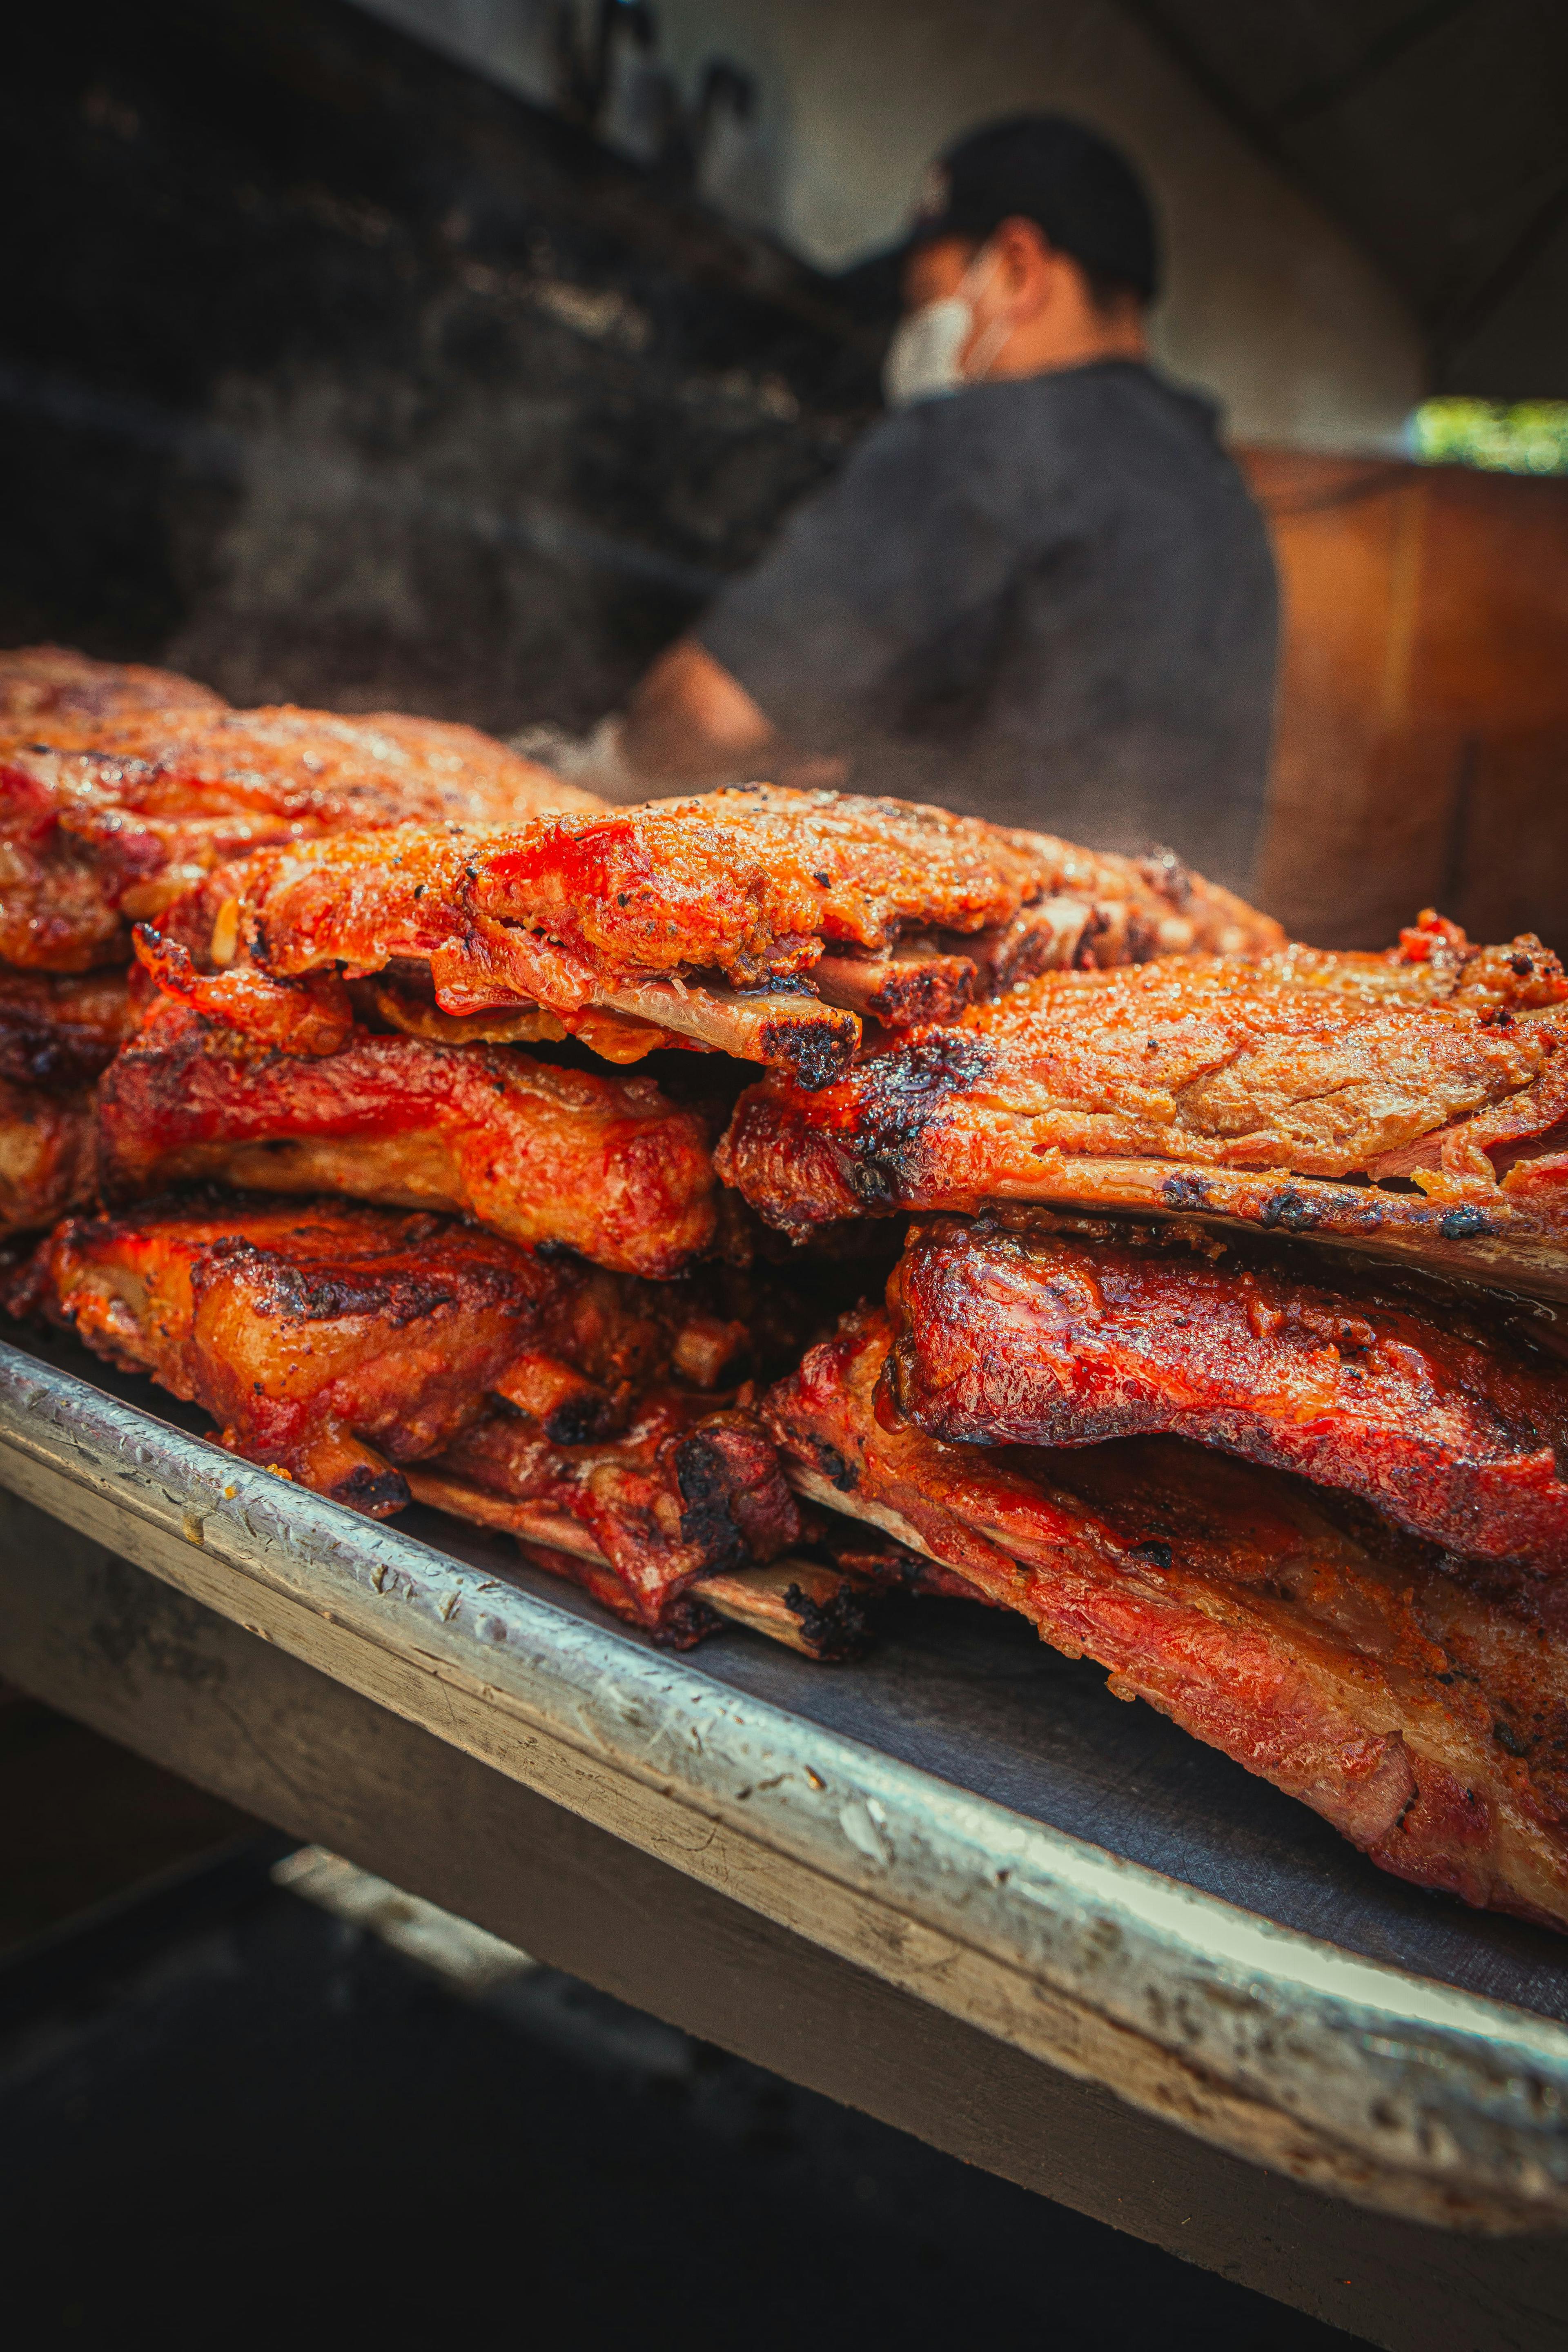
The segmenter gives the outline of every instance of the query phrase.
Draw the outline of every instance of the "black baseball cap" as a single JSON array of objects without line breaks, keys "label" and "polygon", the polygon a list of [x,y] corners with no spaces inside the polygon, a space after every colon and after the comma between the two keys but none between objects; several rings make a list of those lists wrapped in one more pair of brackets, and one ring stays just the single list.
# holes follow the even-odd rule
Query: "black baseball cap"
[{"label": "black baseball cap", "polygon": [[1042,113],[1014,116],[984,126],[952,143],[926,172],[906,250],[953,235],[984,240],[1006,219],[1019,215],[1036,221],[1050,244],[1097,274],[1128,286],[1151,301],[1159,290],[1161,257],[1152,206],[1142,179],[1124,155],[1097,131],[1067,116]]}]

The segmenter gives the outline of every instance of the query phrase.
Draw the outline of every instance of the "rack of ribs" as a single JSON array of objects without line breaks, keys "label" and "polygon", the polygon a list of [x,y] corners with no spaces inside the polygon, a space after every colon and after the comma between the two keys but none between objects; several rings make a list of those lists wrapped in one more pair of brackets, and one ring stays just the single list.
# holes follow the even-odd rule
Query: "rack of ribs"
[{"label": "rack of ribs", "polygon": [[284,1206],[234,1195],[145,1202],[125,1216],[66,1221],[38,1253],[12,1296],[14,1312],[43,1309],[122,1370],[144,1372],[218,1423],[224,1446],[371,1517],[388,1517],[417,1498],[518,1538],[539,1565],[572,1577],[657,1639],[686,1644],[728,1616],[817,1656],[847,1655],[865,1629],[859,1601],[873,1580],[832,1560],[783,1558],[802,1535],[802,1515],[756,1418],[715,1388],[742,1367],[748,1337],[689,1285],[642,1283],[526,1250],[468,1224],[331,1202]]},{"label": "rack of ribs", "polygon": [[755,785],[593,815],[553,815],[510,831],[426,827],[300,845],[261,854],[211,877],[173,919],[174,938],[214,980],[201,1008],[240,1025],[261,1015],[257,981],[246,981],[230,1015],[225,975],[259,967],[279,996],[303,979],[424,967],[437,1012],[460,1018],[540,1007],[575,1032],[590,1014],[620,1016],[650,1030],[651,1043],[683,1041],[791,1070],[803,1086],[823,1086],[846,1066],[869,1018],[892,1027],[952,1013],[1046,966],[1140,955],[1221,935],[1240,949],[1276,945],[1279,928],[1172,862],[1100,859],[1059,843],[907,803]]},{"label": "rack of ribs", "polygon": [[1068,1448],[1144,1433],[1176,1435],[1347,1491],[1450,1554],[1560,1574],[1568,1565],[1568,1362],[1530,1341],[1531,1322],[1496,1328],[1466,1296],[1424,1296],[1356,1279],[1333,1284],[1189,1232],[1012,1212],[973,1222],[946,1216],[915,1223],[887,1291],[894,1339],[885,1375],[898,1411],[929,1434],[952,1442]]},{"label": "rack of ribs", "polygon": [[16,1084],[0,1076],[0,1241],[45,1229],[73,1207],[91,1198],[94,1181],[95,1134],[91,1087],[55,1088]]},{"label": "rack of ribs", "polygon": [[438,1453],[496,1398],[534,1417],[553,1441],[576,1442],[614,1431],[633,1391],[658,1376],[712,1385],[746,1341],[741,1328],[721,1327],[691,1286],[631,1280],[563,1258],[543,1258],[476,1225],[340,1202],[275,1202],[242,1194],[146,1201],[121,1216],[68,1219],[41,1248],[14,1307],[43,1307],[125,1371],[143,1371],[219,1423],[226,1446],[361,1507],[399,1508],[407,1493],[387,1465]]},{"label": "rack of ribs", "polygon": [[765,1397],[763,1414],[803,1496],[867,1520],[942,1565],[951,1588],[1023,1614],[1055,1649],[1109,1667],[1112,1696],[1147,1700],[1178,1725],[1317,1811],[1382,1867],[1415,1883],[1558,1927],[1568,1926],[1568,1638],[1561,1580],[1442,1564],[1432,1550],[1281,1474],[1163,1437],[1121,1440],[1067,1452],[945,1444],[889,1411],[883,1377],[894,1333],[880,1310],[860,1310]]},{"label": "rack of ribs", "polygon": [[161,912],[216,866],[261,845],[420,820],[517,824],[548,808],[597,809],[599,802],[471,728],[390,713],[352,718],[285,707],[246,711],[197,705],[128,711],[103,719],[91,712],[46,714],[0,735],[0,960],[15,967],[73,973],[130,960],[130,924]]},{"label": "rack of ribs", "polygon": [[1378,1249],[1568,1296],[1568,979],[1533,937],[1473,950],[1453,927],[1426,917],[1384,957],[1302,950],[1043,976],[946,1025],[913,1032],[822,1088],[807,1089],[775,1072],[742,1097],[717,1159],[721,1175],[777,1228],[798,1236],[844,1218],[924,1208],[971,1211],[989,1199],[1185,1213]]},{"label": "rack of ribs", "polygon": [[95,1165],[93,1084],[135,1024],[124,974],[98,973],[68,978],[0,971],[0,1239],[43,1227],[91,1196]]},{"label": "rack of ribs", "polygon": [[143,1371],[219,1423],[226,1446],[377,1516],[408,1499],[397,1465],[438,1450],[481,1412],[489,1394],[512,1397],[567,1434],[614,1423],[619,1390],[668,1362],[679,1343],[683,1298],[661,1286],[634,1285],[567,1261],[551,1262],[471,1225],[338,1202],[281,1204],[237,1197],[144,1202],[124,1215],[66,1221],[43,1247],[33,1277],[35,1297],[121,1369]]},{"label": "rack of ribs", "polygon": [[187,708],[223,709],[223,697],[177,673],[140,665],[102,662],[73,649],[47,645],[0,650],[0,732],[8,737],[37,737],[56,726],[96,726],[147,711]]},{"label": "rack of ribs", "polygon": [[194,1178],[265,1192],[341,1194],[389,1205],[458,1212],[522,1244],[563,1245],[610,1269],[657,1278],[671,1276],[713,1243],[715,1187],[707,1120],[671,1103],[652,1079],[559,1069],[510,1045],[443,1045],[354,1027],[329,1055],[289,1055],[205,1022],[181,1003],[160,1000],[99,1089],[100,1171],[105,1199],[122,1202]]},{"label": "rack of ribs", "polygon": [[14,1084],[59,1091],[84,1087],[100,1076],[134,1032],[138,1022],[124,972],[110,971],[66,976],[0,970],[0,1076]]}]

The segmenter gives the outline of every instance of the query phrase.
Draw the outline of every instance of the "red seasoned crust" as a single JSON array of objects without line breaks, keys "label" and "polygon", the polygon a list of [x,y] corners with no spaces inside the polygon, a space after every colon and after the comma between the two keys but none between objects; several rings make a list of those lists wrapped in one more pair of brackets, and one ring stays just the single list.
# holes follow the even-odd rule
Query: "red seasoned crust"
[{"label": "red seasoned crust", "polygon": [[1445,1571],[1394,1530],[1350,1535],[1299,1482],[1167,1439],[1126,1440],[1068,1453],[944,1445],[877,1404],[892,1333],[884,1315],[863,1310],[767,1394],[763,1417],[797,1475],[939,1559],[979,1597],[1025,1615],[1053,1647],[1107,1665],[1114,1696],[1145,1698],[1178,1725],[1314,1808],[1382,1867],[1412,1882],[1558,1927],[1568,1926],[1568,1642],[1560,1580]]},{"label": "red seasoned crust", "polygon": [[204,954],[227,900],[234,901],[242,945],[280,980],[336,964],[364,974],[403,957],[430,963],[440,1004],[454,1012],[523,998],[568,1013],[591,1003],[599,990],[650,979],[709,974],[742,989],[808,976],[827,947],[879,951],[910,929],[967,940],[1008,925],[1025,908],[1062,892],[1077,892],[1086,917],[1099,897],[1121,909],[1147,901],[1149,935],[1132,940],[1123,919],[1117,951],[1153,953],[1159,918],[1191,938],[1216,926],[1258,946],[1278,940],[1279,928],[1178,868],[1146,880],[1129,860],[1100,859],[1063,844],[903,803],[753,786],[593,815],[548,817],[503,835],[415,829],[378,840],[345,839],[259,856],[216,878],[180,917],[180,938]]}]

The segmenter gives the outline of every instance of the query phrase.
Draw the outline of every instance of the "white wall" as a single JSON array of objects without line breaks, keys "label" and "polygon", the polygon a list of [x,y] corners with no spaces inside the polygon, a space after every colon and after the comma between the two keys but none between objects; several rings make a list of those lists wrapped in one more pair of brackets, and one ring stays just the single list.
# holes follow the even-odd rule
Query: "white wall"
[{"label": "white wall", "polygon": [[[922,164],[957,132],[1000,112],[1046,106],[1082,114],[1123,143],[1150,177],[1163,213],[1170,257],[1169,289],[1156,318],[1156,348],[1169,368],[1219,393],[1237,436],[1323,449],[1390,449],[1424,387],[1417,322],[1345,235],[1263,160],[1114,0],[657,0],[664,58],[690,93],[707,59],[723,55],[754,74],[762,97],[756,142],[723,191],[731,208],[820,265],[835,268],[897,235]],[[428,36],[532,97],[548,96],[548,0],[364,0],[384,16]]]}]

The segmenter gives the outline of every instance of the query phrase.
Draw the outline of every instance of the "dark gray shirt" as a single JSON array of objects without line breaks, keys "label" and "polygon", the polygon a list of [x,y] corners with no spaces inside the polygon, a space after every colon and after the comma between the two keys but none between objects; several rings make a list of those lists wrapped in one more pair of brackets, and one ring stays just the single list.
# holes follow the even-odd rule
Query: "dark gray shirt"
[{"label": "dark gray shirt", "polygon": [[1135,362],[1110,361],[928,399],[875,425],[829,487],[798,509],[763,564],[722,593],[695,634],[795,746],[849,758],[853,786],[924,799],[1106,847],[1135,851],[1167,843],[1214,879],[1246,887],[1261,827],[1273,696],[1279,598],[1267,532],[1235,464],[1217,441],[1215,407]]}]

